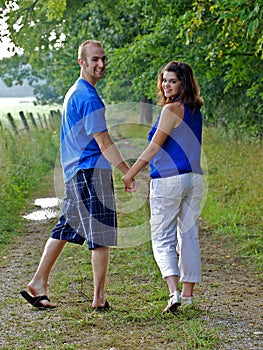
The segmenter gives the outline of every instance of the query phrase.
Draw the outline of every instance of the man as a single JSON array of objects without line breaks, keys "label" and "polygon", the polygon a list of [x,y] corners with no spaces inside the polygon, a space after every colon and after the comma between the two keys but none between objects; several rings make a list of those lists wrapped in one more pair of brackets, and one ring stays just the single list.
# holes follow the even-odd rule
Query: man
[{"label": "man", "polygon": [[106,56],[102,45],[99,41],[87,40],[79,46],[78,61],[80,68],[80,77],[67,93],[64,100],[61,133],[61,157],[65,186],[65,195],[60,219],[47,242],[37,270],[33,278],[27,286],[32,295],[25,291],[21,291],[21,295],[33,306],[41,308],[52,308],[58,306],[48,300],[47,293],[48,278],[54,264],[67,242],[83,244],[86,239],[91,255],[93,273],[94,291],[92,308],[97,311],[109,310],[109,304],[105,298],[104,291],[106,277],[109,260],[109,246],[117,245],[117,223],[110,162],[125,174],[130,169],[123,159],[117,147],[113,142],[107,130],[105,118],[105,107],[95,88],[97,81],[103,77],[106,64]]}]

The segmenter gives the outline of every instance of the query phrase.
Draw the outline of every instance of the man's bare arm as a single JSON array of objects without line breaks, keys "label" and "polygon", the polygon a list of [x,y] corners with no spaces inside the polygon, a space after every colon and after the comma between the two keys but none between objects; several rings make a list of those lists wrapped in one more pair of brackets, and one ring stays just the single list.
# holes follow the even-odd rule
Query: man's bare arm
[{"label": "man's bare arm", "polygon": [[114,142],[112,140],[108,132],[106,131],[104,132],[100,132],[93,135],[95,139],[98,144],[100,149],[104,156],[111,164],[117,168],[124,174],[126,174],[129,169],[129,167],[122,157],[120,152],[118,148]]}]

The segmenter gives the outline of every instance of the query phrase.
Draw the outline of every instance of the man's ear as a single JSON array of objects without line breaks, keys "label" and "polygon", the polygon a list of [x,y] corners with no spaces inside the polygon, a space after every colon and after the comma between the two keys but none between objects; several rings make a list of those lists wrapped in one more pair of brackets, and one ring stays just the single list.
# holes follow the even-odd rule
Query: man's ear
[{"label": "man's ear", "polygon": [[83,66],[84,62],[81,58],[78,58],[78,62],[81,67]]}]

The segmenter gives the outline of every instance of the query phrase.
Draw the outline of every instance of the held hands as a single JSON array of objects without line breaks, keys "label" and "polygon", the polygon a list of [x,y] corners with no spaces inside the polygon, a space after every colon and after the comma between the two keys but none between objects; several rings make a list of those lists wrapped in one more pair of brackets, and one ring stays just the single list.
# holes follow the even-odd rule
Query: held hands
[{"label": "held hands", "polygon": [[127,192],[136,192],[137,190],[137,186],[138,188],[137,184],[133,178],[130,178],[127,174],[122,177],[122,180],[124,184],[124,191]]}]

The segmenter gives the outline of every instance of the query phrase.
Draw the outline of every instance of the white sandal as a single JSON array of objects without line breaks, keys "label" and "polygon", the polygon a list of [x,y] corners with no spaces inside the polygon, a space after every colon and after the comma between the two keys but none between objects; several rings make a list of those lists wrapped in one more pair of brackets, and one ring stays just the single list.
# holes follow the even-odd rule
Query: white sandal
[{"label": "white sandal", "polygon": [[163,313],[171,312],[175,312],[177,309],[181,304],[179,291],[175,291],[169,295],[168,305],[166,307],[163,311]]},{"label": "white sandal", "polygon": [[193,304],[193,296],[181,296],[181,302],[182,304],[186,304],[188,305]]}]

